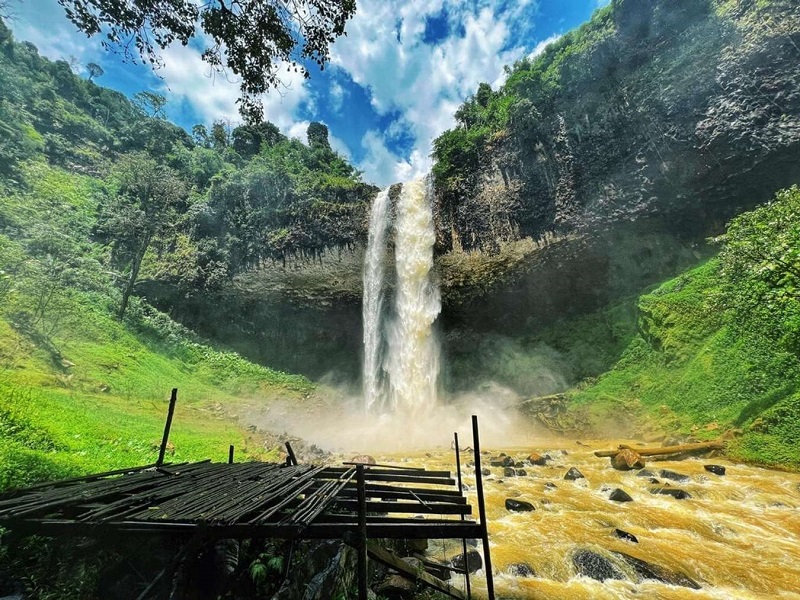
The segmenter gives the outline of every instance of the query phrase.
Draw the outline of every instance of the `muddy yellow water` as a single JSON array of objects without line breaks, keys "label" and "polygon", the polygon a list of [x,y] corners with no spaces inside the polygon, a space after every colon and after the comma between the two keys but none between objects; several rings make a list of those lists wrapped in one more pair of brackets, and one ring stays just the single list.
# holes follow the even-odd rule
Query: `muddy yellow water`
[{"label": "muddy yellow water", "polygon": [[[671,484],[690,493],[692,498],[681,500],[649,493],[653,486],[647,478],[637,477],[635,471],[623,472],[612,470],[608,459],[595,458],[593,450],[613,448],[624,441],[588,441],[584,447],[573,441],[560,440],[518,448],[485,448],[482,465],[492,470],[484,484],[497,598],[562,600],[647,599],[664,600],[695,599],[800,599],[800,476],[728,462],[724,459],[647,462],[661,482],[658,471],[665,468],[691,477],[690,482]],[[683,574],[700,583],[700,591],[639,578],[611,552],[621,552]],[[629,579],[600,582],[577,574],[571,558],[579,549],[587,549],[609,558]],[[430,469],[454,469],[454,452],[445,449],[376,457],[381,461],[422,465]],[[545,467],[525,466],[526,476],[504,477],[502,468],[489,466],[489,458],[502,452],[521,460],[534,451],[556,457]],[[428,552],[432,558],[445,560],[460,552],[460,544],[431,540]],[[477,518],[474,469],[463,463],[462,471],[474,513]],[[534,512],[511,513],[504,507],[507,497],[532,503]],[[525,562],[536,572],[536,577],[517,577],[507,573],[510,564]],[[474,597],[485,598],[486,582],[483,570],[472,577]],[[620,503],[609,501],[610,490],[619,487],[632,496],[633,502]],[[705,472],[703,464],[719,464],[728,468],[725,477]],[[586,477],[575,482],[563,480],[568,468],[577,467]],[[615,537],[615,527],[631,533],[638,539],[638,544]],[[470,464],[471,454],[463,453],[462,460]],[[548,481],[557,487],[546,488]]]}]

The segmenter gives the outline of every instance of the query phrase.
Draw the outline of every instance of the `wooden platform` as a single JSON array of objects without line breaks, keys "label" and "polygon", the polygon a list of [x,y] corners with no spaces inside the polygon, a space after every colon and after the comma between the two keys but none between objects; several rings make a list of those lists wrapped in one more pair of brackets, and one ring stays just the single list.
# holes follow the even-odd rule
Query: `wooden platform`
[{"label": "wooden platform", "polygon": [[[202,462],[197,463],[141,467],[99,474],[8,492],[0,495],[0,525],[13,529],[52,535],[85,535],[123,533],[191,533],[201,529],[207,538],[340,538],[348,533],[359,533],[356,466],[330,467],[307,465],[286,466],[281,464],[256,462],[228,464]],[[420,539],[480,537],[480,528],[473,520],[460,520],[473,511],[448,472],[364,466],[366,525],[368,538],[397,538]]]}]

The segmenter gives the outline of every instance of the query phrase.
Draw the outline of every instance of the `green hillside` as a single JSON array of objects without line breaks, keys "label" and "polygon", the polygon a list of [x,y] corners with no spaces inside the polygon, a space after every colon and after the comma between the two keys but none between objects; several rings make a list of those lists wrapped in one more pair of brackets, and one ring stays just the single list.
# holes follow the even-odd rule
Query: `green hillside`
[{"label": "green hillside", "polygon": [[728,429],[740,429],[742,433],[728,445],[731,457],[774,466],[800,468],[800,355],[800,187],[779,193],[773,203],[733,219],[726,234],[716,240],[722,245],[719,256],[665,283],[638,299],[638,330],[614,367],[590,384],[570,392],[574,418],[590,424],[598,432],[615,425],[633,410],[645,422],[655,422],[662,427],[676,428],[700,438],[715,438]]}]

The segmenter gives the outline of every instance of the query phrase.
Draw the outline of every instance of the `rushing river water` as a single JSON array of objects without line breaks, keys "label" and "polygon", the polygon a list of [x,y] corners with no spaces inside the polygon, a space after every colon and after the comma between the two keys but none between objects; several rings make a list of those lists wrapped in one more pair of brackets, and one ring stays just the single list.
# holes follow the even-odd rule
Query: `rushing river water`
[{"label": "rushing river water", "polygon": [[[524,466],[527,476],[503,477],[503,468],[489,467],[489,458],[500,452],[493,448],[482,457],[482,466],[492,471],[484,480],[496,595],[501,599],[582,600],[640,599],[669,600],[800,599],[800,475],[731,463],[720,458],[677,461],[648,461],[647,467],[662,482],[659,471],[665,468],[691,477],[688,483],[669,482],[693,497],[681,500],[649,493],[654,484],[634,471],[623,472],[612,469],[608,459],[594,457],[593,451],[636,442],[615,440],[589,442],[583,447],[572,440],[554,440],[520,448],[504,449],[505,453],[522,461],[533,451],[556,457],[546,466]],[[702,586],[696,590],[639,578],[613,552],[620,552],[688,576]],[[600,582],[577,574],[572,558],[579,549],[587,549],[609,558],[626,579]],[[410,463],[433,469],[454,469],[454,452],[438,450],[377,457],[380,462]],[[443,561],[462,551],[459,543],[430,540],[429,557]],[[473,459],[471,453],[462,453],[462,469],[473,509],[477,513],[473,469],[465,465]],[[513,513],[504,508],[507,497],[532,502],[536,511]],[[519,577],[507,573],[511,564],[525,562],[536,572],[536,577]],[[485,577],[482,571],[472,577],[474,596],[485,598]],[[608,500],[611,490],[618,487],[631,494],[633,502],[619,503]],[[719,477],[704,470],[703,464],[725,465],[728,474]],[[569,482],[563,478],[569,467],[577,467],[586,478]],[[638,544],[617,537],[614,532],[617,528],[636,536]]]}]

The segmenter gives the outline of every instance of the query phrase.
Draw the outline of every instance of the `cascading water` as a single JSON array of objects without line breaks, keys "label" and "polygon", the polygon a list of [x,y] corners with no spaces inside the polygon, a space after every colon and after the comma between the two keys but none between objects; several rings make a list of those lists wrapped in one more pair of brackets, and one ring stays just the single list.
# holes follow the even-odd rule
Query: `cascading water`
[{"label": "cascading water", "polygon": [[369,225],[368,240],[364,265],[363,284],[363,298],[362,315],[364,335],[363,391],[366,409],[370,411],[379,407],[385,397],[382,374],[383,341],[381,333],[384,293],[384,261],[389,220],[389,192],[388,188],[377,195],[372,206]]},{"label": "cascading water", "polygon": [[[381,323],[382,292],[384,276],[382,259],[385,251],[389,200],[387,191],[381,192],[373,203],[364,273],[364,339],[365,343],[364,380],[365,404],[368,410],[386,408],[412,416],[418,416],[435,405],[439,362],[439,347],[432,327],[441,310],[440,294],[432,276],[435,235],[430,197],[430,181],[426,178],[404,184],[398,202],[394,230],[396,284],[392,314],[384,332]],[[385,333],[386,353],[383,357],[383,333]]]}]

